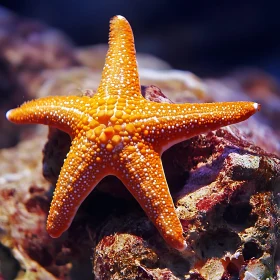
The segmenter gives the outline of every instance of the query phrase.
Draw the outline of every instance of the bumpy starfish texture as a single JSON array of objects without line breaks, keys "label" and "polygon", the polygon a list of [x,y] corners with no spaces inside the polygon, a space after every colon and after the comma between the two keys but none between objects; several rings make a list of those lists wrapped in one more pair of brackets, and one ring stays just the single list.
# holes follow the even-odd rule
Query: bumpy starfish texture
[{"label": "bumpy starfish texture", "polygon": [[47,222],[47,231],[53,237],[58,237],[68,229],[80,205],[102,178],[108,175],[114,175],[118,177],[137,200],[141,206],[168,244],[179,251],[187,248],[181,224],[176,214],[175,209],[166,181],[161,160],[162,153],[171,146],[198,134],[247,119],[259,109],[259,104],[252,102],[236,102],[193,104],[165,104],[148,101],[141,96],[134,44],[133,34],[130,25],[123,16],[115,16],[110,23],[109,48],[100,85],[94,97],[82,97],[70,96],[64,97],[54,96],[42,98],[25,103],[21,107],[8,111],[7,118],[11,121],[17,123],[38,123],[53,126],[68,133],[72,138],[72,145],[60,173],[51,205]]}]

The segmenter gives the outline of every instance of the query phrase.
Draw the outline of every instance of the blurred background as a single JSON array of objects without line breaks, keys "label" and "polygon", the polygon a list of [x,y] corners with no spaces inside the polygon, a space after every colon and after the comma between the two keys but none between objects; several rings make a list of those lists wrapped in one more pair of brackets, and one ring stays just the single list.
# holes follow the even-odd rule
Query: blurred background
[{"label": "blurred background", "polygon": [[0,3],[5,7],[22,16],[38,20],[61,30],[65,32],[75,44],[81,46],[107,42],[109,19],[116,14],[120,14],[126,17],[132,25],[135,36],[137,51],[153,54],[170,63],[172,67],[189,70],[200,76],[206,76],[223,75],[227,72],[240,67],[248,66],[257,66],[280,79],[280,22],[279,15],[280,1],[272,1],[249,0],[245,1],[195,1],[169,0],[154,1],[136,0],[132,1],[98,0],[81,0],[77,1],[65,0],[58,1],[54,0],[29,0],[13,1],[7,0]]}]

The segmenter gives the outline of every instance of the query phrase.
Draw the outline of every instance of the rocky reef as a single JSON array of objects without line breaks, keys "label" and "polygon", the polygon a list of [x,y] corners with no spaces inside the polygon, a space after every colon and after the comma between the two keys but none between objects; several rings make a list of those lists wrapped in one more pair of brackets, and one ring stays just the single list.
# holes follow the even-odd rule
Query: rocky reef
[{"label": "rocky reef", "polygon": [[64,159],[69,149],[70,139],[68,135],[56,129],[39,126],[21,128],[7,122],[4,118],[4,111],[20,104],[24,100],[50,95],[93,95],[99,83],[106,47],[101,46],[77,50],[61,33],[36,22],[21,19],[3,10],[0,15],[1,29],[0,65],[4,78],[0,80],[1,98],[0,110],[1,114],[0,124],[2,128],[0,158],[0,279],[202,279],[280,279],[279,223],[280,219],[280,125],[277,120],[280,115],[280,85],[267,74],[255,69],[240,70],[224,78],[203,80],[188,72],[175,70],[160,60],[142,55],[138,56],[143,97],[156,102],[199,102],[245,100],[251,99],[262,104],[262,112],[242,123],[197,136],[172,147],[162,155],[163,165],[172,196],[177,207],[177,213],[183,226],[186,240],[191,246],[191,252],[178,252],[168,247],[135,200],[115,177],[106,177],[82,204],[69,230],[56,240],[48,236],[45,225],[53,190]]}]

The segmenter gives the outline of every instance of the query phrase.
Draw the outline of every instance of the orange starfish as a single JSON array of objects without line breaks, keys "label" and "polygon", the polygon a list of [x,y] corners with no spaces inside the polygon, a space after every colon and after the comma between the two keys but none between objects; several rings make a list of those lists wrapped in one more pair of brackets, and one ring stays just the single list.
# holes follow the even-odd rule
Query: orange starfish
[{"label": "orange starfish", "polygon": [[109,47],[100,85],[94,97],[58,96],[52,96],[31,101],[24,104],[20,107],[7,112],[7,118],[11,121],[17,123],[38,123],[53,126],[68,133],[72,138],[72,145],[60,173],[51,205],[47,222],[47,231],[53,237],[58,237],[68,229],[80,205],[102,178],[110,174],[118,177],[137,200],[143,209],[169,245],[179,250],[183,250],[187,248],[181,224],[176,214],[174,206],[167,184],[162,166],[161,157],[162,153],[171,146],[198,134],[247,119],[259,109],[259,104],[251,102],[236,102],[193,104],[167,104],[151,102],[142,97],[140,89],[133,35],[130,25],[123,16],[115,16],[110,23]]}]

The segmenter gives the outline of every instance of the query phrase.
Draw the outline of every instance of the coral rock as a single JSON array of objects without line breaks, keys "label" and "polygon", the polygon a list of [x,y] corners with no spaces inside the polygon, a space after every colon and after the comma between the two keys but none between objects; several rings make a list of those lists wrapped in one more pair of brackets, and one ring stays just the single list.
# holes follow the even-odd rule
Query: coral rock
[{"label": "coral rock", "polygon": [[[42,148],[45,140],[45,136],[36,137],[31,141],[22,142],[21,144],[14,148],[0,151],[0,160],[2,164],[0,172],[0,202],[1,206],[0,211],[0,228],[1,232],[0,241],[5,247],[10,249],[15,260],[20,264],[14,272],[14,276],[18,275],[19,279],[30,279],[33,277],[37,279],[56,279],[60,278],[70,270],[71,264],[67,263],[63,266],[57,266],[55,262],[57,251],[61,246],[60,241],[53,242],[45,230],[45,222],[50,202],[50,198],[48,194],[49,186],[42,176],[41,167],[41,160],[42,156],[40,151]],[[11,272],[5,271],[5,279]]]},{"label": "coral rock", "polygon": [[104,237],[98,244],[95,250],[94,265],[94,272],[98,280],[99,279],[147,279],[151,279],[148,270],[147,266],[152,266],[156,265],[158,259],[155,253],[145,245],[143,239],[129,234],[114,234],[116,235]]}]

